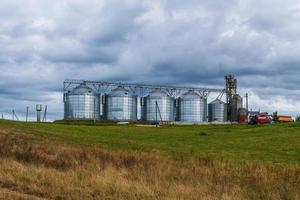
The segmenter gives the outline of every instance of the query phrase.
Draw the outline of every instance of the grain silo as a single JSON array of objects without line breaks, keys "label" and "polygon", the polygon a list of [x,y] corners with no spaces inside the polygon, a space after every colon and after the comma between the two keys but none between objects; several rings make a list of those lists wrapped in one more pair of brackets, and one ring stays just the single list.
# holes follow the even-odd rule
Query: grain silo
[{"label": "grain silo", "polygon": [[198,94],[193,91],[187,91],[189,92],[183,94],[180,99],[180,106],[179,117],[180,121],[185,122],[193,122],[197,123],[205,121],[206,117],[203,116],[206,116],[206,102],[204,98],[203,98]]},{"label": "grain silo", "polygon": [[85,84],[84,83],[79,85],[72,90],[64,94],[64,118],[67,119],[100,119],[100,108],[99,95],[95,93],[92,89]]},{"label": "grain silo", "polygon": [[167,122],[176,120],[175,119],[174,113],[174,109],[175,99],[167,94],[167,93],[159,89],[157,89],[150,92],[148,96],[144,98],[143,107],[143,115],[144,115],[143,119],[147,121],[156,121],[156,119],[159,121],[167,121]]},{"label": "grain silo", "polygon": [[121,86],[119,86],[111,91],[107,96],[106,94],[105,103],[105,115],[107,120],[122,121],[133,121],[137,120],[137,96],[133,94],[132,93]]},{"label": "grain silo", "polygon": [[227,104],[222,101],[218,99],[215,100],[208,104],[208,118],[209,122],[223,122],[227,121]]}]

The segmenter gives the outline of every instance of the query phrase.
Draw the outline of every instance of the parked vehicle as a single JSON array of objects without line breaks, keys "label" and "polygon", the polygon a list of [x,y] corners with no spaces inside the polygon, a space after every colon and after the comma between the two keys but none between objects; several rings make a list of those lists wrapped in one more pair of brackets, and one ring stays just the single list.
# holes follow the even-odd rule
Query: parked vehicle
[{"label": "parked vehicle", "polygon": [[265,114],[257,114],[259,115],[252,116],[251,115],[249,124],[267,124],[271,123],[272,119],[273,118],[269,115]]},{"label": "parked vehicle", "polygon": [[292,117],[290,116],[278,116],[277,118],[277,122],[293,122],[294,121]]}]

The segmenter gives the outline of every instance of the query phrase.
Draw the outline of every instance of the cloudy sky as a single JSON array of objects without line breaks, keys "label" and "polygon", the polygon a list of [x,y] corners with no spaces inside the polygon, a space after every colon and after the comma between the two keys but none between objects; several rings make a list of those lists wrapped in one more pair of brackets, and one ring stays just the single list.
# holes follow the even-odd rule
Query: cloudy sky
[{"label": "cloudy sky", "polygon": [[282,114],[289,114],[296,116],[300,111],[300,28],[300,0],[295,0],[153,0],[0,0],[0,113],[8,118],[13,108],[21,118],[27,105],[32,111],[36,103],[48,104],[51,119],[63,118],[62,85],[64,79],[81,79],[102,80],[202,86],[224,88],[224,74],[233,73],[238,77],[239,91],[242,97],[246,92],[250,93],[250,108],[270,111],[278,110]]}]

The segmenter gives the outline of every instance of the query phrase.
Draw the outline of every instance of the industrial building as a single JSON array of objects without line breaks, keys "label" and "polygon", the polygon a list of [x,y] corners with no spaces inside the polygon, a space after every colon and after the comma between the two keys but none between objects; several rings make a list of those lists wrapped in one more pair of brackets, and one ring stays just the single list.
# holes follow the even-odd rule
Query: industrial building
[{"label": "industrial building", "polygon": [[[95,81],[73,80],[66,80],[64,83],[64,119],[79,119],[121,121],[142,121],[151,123],[154,122],[184,122],[193,123],[216,122],[239,121],[239,115],[242,108],[242,98],[236,92],[236,79],[232,76],[226,76],[226,89],[219,89],[175,86],[136,84],[118,83]],[[226,93],[227,100],[226,104],[218,98],[208,104],[207,99],[210,93],[218,93],[219,97]]]},{"label": "industrial building", "polygon": [[232,75],[227,75],[229,76],[225,76],[226,84],[226,96],[227,112],[228,120],[232,122],[238,122],[240,117],[240,112],[243,107],[243,100],[241,96],[237,93],[237,79]]}]

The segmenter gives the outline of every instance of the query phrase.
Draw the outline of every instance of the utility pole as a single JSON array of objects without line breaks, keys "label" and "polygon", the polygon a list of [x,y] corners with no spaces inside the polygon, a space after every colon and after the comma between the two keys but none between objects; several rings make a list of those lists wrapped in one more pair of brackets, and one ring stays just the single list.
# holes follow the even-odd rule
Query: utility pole
[{"label": "utility pole", "polygon": [[29,111],[29,107],[27,105],[26,110],[26,122],[28,122],[28,117]]},{"label": "utility pole", "polygon": [[93,121],[95,125],[96,122],[96,98],[94,98],[94,106],[93,117]]},{"label": "utility pole", "polygon": [[158,104],[156,100],[155,104],[156,108],[156,118],[155,119],[156,123],[156,127],[158,127]]},{"label": "utility pole", "polygon": [[12,109],[12,119],[14,122],[15,118],[18,122],[19,120],[19,119],[16,114],[14,109],[13,111]]},{"label": "utility pole", "polygon": [[248,98],[248,94],[247,92],[245,96],[246,100],[246,108],[247,118],[247,122],[249,122],[249,109]]},{"label": "utility pole", "polygon": [[249,107],[248,102],[248,94],[247,92],[245,96],[246,98],[246,107],[247,113],[249,108],[248,105]]},{"label": "utility pole", "polygon": [[156,105],[156,127],[160,126],[159,125],[158,120],[158,115],[159,115],[161,123],[163,123],[163,121],[159,107],[157,100],[155,103]]},{"label": "utility pole", "polygon": [[47,118],[47,106],[46,104],[45,109],[43,118],[43,122],[46,122]]}]

